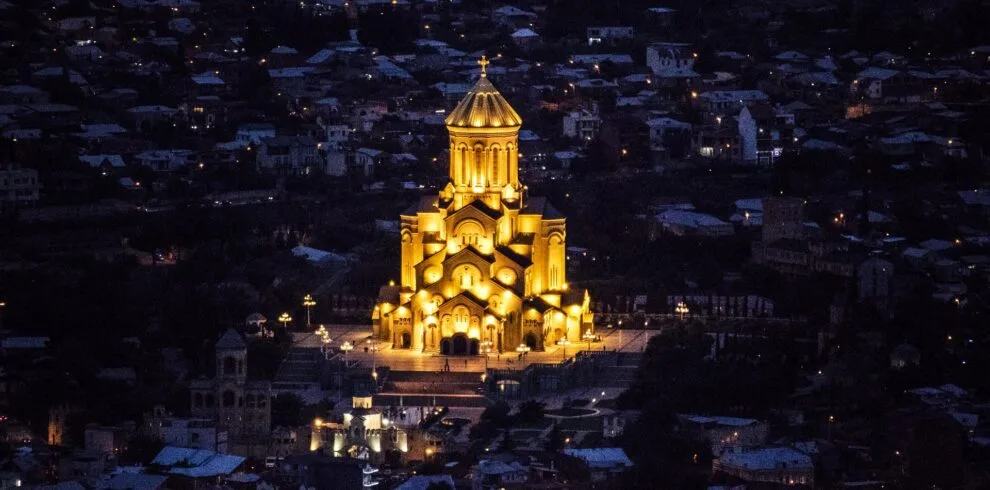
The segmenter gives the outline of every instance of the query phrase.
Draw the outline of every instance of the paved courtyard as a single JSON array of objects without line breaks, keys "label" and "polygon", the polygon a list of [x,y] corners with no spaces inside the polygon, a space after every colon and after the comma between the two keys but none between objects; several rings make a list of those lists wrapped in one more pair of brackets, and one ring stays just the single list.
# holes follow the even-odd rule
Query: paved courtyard
[{"label": "paved courtyard", "polygon": [[[334,353],[346,341],[355,346],[346,356],[347,360],[367,366],[376,365],[386,365],[396,371],[439,371],[449,362],[450,371],[482,372],[486,365],[486,356],[444,356],[401,349],[393,349],[387,344],[379,344],[378,350],[374,353],[368,340],[373,333],[369,325],[325,325],[331,339],[330,347]],[[487,366],[501,368],[520,369],[531,363],[557,363],[583,350],[617,350],[625,352],[642,352],[649,338],[660,332],[655,330],[616,330],[601,328],[597,333],[602,337],[602,341],[589,344],[584,342],[563,346],[553,346],[545,352],[530,352],[520,359],[518,352],[492,353],[487,356]],[[295,347],[321,347],[320,337],[311,332],[297,332],[293,334]]]}]

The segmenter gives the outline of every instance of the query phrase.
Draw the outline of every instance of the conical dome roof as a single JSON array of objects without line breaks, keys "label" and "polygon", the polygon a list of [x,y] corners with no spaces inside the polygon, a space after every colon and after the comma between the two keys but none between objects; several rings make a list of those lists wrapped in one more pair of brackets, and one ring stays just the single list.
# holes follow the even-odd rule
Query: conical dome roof
[{"label": "conical dome roof", "polygon": [[522,125],[522,119],[488,79],[483,72],[481,77],[444,121],[448,127],[465,128],[491,128],[518,127]]}]

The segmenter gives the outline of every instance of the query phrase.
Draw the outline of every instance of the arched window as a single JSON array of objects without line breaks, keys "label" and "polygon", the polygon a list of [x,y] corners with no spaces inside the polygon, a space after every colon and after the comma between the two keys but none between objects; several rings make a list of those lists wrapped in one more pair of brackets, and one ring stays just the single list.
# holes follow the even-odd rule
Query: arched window
[{"label": "arched window", "polygon": [[223,370],[223,375],[235,375],[237,368],[237,360],[233,357],[228,356],[224,359]]},{"label": "arched window", "polygon": [[223,407],[233,407],[235,403],[235,394],[231,391],[225,391],[222,395],[222,401]]}]

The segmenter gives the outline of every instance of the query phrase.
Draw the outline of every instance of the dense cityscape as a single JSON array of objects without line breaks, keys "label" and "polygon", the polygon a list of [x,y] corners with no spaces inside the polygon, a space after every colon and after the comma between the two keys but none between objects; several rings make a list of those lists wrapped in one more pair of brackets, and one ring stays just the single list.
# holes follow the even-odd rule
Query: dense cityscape
[{"label": "dense cityscape", "polygon": [[0,0],[0,489],[129,490],[224,488],[245,490],[754,489],[990,489],[990,59],[988,0],[522,0]]}]

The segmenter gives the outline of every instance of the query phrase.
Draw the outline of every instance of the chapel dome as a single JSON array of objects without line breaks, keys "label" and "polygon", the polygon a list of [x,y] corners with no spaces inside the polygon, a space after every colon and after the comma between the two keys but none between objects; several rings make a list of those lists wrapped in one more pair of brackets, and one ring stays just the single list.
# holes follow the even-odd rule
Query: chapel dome
[{"label": "chapel dome", "polygon": [[519,127],[523,124],[521,118],[483,73],[476,84],[469,90],[467,94],[447,117],[445,122],[448,127],[457,128],[490,128]]}]

